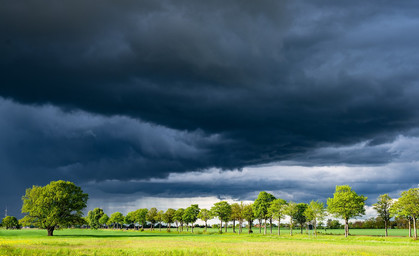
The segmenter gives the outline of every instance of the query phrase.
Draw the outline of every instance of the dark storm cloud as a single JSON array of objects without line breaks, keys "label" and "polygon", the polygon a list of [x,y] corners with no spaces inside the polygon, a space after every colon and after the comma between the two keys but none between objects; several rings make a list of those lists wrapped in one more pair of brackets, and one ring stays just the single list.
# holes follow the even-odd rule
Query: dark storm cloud
[{"label": "dark storm cloud", "polygon": [[419,58],[417,54],[419,42],[419,7],[416,1],[368,3],[361,1],[147,1],[10,1],[0,0],[0,57],[1,167],[10,182],[2,181],[5,187],[16,188],[39,182],[43,185],[53,179],[64,178],[81,182],[111,180],[126,180],[166,176],[170,173],[180,173],[211,168],[230,169],[286,161],[300,165],[367,165],[388,164],[403,157],[403,152],[380,146],[394,141],[401,134],[410,134],[418,127],[419,119]]}]

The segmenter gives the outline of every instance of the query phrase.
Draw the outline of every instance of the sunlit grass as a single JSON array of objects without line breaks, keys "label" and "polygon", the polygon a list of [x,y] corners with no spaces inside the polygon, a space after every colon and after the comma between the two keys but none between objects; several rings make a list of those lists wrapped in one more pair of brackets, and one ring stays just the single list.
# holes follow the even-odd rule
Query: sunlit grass
[{"label": "sunlit grass", "polygon": [[46,237],[46,230],[0,230],[0,256],[7,255],[419,255],[419,243],[405,237],[377,237],[353,236],[346,238],[340,235],[321,235],[317,237],[297,234],[291,237],[287,232],[283,232],[279,238],[277,235],[245,234],[240,235],[231,233],[221,234],[214,233],[202,234],[179,233],[175,231],[169,232],[146,232],[119,230],[92,230],[67,229],[55,231],[54,237]]}]

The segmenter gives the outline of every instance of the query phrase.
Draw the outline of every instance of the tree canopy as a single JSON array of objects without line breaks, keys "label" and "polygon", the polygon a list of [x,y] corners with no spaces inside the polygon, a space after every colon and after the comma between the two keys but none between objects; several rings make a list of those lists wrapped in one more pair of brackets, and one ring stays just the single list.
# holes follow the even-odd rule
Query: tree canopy
[{"label": "tree canopy", "polygon": [[19,223],[16,217],[12,216],[5,216],[7,217],[3,218],[2,222],[2,226],[6,228],[7,229],[19,228]]},{"label": "tree canopy", "polygon": [[83,193],[82,189],[71,182],[59,180],[60,181],[54,181],[44,187],[36,186],[27,189],[25,196],[21,197],[23,201],[22,212],[25,216],[22,223],[35,225],[40,228],[47,229],[48,232],[48,236],[52,236],[54,230],[59,226],[66,226],[78,224],[82,222],[83,210],[87,205],[88,195]]},{"label": "tree canopy", "polygon": [[393,201],[389,195],[387,194],[383,194],[378,197],[378,199],[377,203],[373,204],[373,208],[377,211],[378,215],[383,219],[385,227],[385,236],[388,236],[387,226],[389,221],[390,221],[391,216],[390,209],[393,203]]},{"label": "tree canopy", "polygon": [[87,219],[88,225],[93,229],[98,229],[101,225],[100,221],[99,223],[100,218],[104,215],[104,213],[103,209],[99,208],[95,208],[95,209],[88,212]]},{"label": "tree canopy", "polygon": [[264,233],[266,236],[266,221],[269,217],[268,210],[272,201],[276,198],[271,194],[264,191],[263,191],[261,192],[260,192],[257,198],[253,204],[253,211],[256,218],[265,220],[265,224]]},{"label": "tree canopy", "polygon": [[[211,209],[211,212],[213,216],[218,217],[221,223],[220,226],[220,232],[222,232],[222,223],[223,221],[227,224],[227,223],[230,219],[232,208],[231,210],[231,205],[226,201],[221,201],[216,203],[215,203]],[[226,231],[227,229],[227,225],[226,226]]]}]

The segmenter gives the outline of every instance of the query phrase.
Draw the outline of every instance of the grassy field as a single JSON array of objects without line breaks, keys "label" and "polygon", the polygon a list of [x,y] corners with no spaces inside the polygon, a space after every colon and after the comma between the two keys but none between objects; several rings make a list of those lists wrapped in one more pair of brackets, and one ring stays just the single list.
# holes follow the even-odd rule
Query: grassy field
[{"label": "grassy field", "polygon": [[419,255],[419,242],[405,237],[392,237],[388,238],[380,237],[352,236],[348,238],[336,235],[321,235],[316,238],[305,235],[297,235],[290,237],[285,231],[281,236],[254,234],[250,235],[244,234],[240,235],[231,233],[221,234],[212,233],[206,234],[197,234],[170,232],[149,232],[110,230],[96,230],[65,229],[56,231],[53,237],[46,237],[46,230],[0,230],[0,256],[13,255]]}]

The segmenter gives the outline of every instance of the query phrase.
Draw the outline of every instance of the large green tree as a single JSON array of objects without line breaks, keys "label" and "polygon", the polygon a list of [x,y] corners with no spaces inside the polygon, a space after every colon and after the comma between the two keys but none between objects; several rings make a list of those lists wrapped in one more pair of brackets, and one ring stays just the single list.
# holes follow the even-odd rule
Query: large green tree
[{"label": "large green tree", "polygon": [[382,219],[384,223],[385,231],[385,236],[388,236],[388,233],[387,228],[388,230],[388,224],[391,218],[391,216],[390,209],[393,203],[393,201],[391,197],[387,194],[383,194],[378,197],[378,199],[377,203],[373,204],[373,208],[377,211],[378,214]]},{"label": "large green tree", "polygon": [[175,214],[176,211],[174,209],[170,208],[168,209],[167,209],[163,216],[163,220],[168,226],[167,225],[167,229],[170,233],[171,226],[171,223],[173,223]]},{"label": "large green tree", "polygon": [[278,235],[280,235],[280,223],[281,219],[283,219],[285,215],[285,209],[287,204],[285,200],[283,199],[278,198],[278,199],[273,200],[269,208],[268,209],[268,214],[274,219],[278,221]]},{"label": "large green tree", "polygon": [[211,219],[212,219],[211,212],[207,209],[203,208],[205,209],[201,209],[198,215],[198,218],[205,222],[205,231],[207,231],[207,221]]},{"label": "large green tree", "polygon": [[269,214],[268,210],[270,206],[270,205],[275,198],[272,194],[263,191],[261,192],[260,192],[257,198],[253,204],[253,208],[254,214],[256,218],[265,220],[264,232],[265,236],[267,232],[267,227],[266,223],[268,218],[270,217]]},{"label": "large green tree", "polygon": [[154,230],[154,226],[156,222],[157,213],[158,213],[157,209],[154,207],[152,208],[150,208],[150,211],[149,209],[146,216],[146,220],[151,223],[151,225],[150,230]]},{"label": "large green tree", "polygon": [[164,212],[165,211],[162,210],[158,211],[156,216],[155,219],[158,224],[159,222],[159,231],[161,231],[161,223],[163,220]]},{"label": "large green tree", "polygon": [[86,219],[90,228],[94,229],[98,229],[101,225],[99,221],[100,219],[104,214],[104,213],[103,209],[100,208],[96,208],[88,212],[87,219]]},{"label": "large green tree", "polygon": [[253,208],[252,204],[245,204],[243,208],[243,217],[248,223],[248,234],[253,233],[252,228],[255,217],[253,212]]},{"label": "large green tree", "polygon": [[126,216],[124,218],[124,223],[128,225],[130,225],[134,224],[134,229],[135,227],[136,220],[135,217],[135,211],[130,211],[132,212],[128,212]]},{"label": "large green tree", "polygon": [[322,203],[318,201],[311,201],[304,213],[305,217],[306,215],[307,220],[313,222],[315,236],[317,236],[317,221],[319,220],[323,220],[325,215],[325,208],[324,203]]},{"label": "large green tree", "polygon": [[190,222],[191,224],[191,231],[193,234],[194,224],[198,218],[198,215],[200,210],[198,206],[198,204],[192,204],[192,205],[186,208],[184,212],[183,217],[184,222],[188,225]]},{"label": "large green tree", "polygon": [[16,217],[12,216],[6,216],[2,221],[2,226],[6,228],[6,229],[10,229],[19,228],[19,223]]},{"label": "large green tree", "polygon": [[109,217],[105,212],[99,220],[100,225],[103,227],[105,224],[106,226],[109,220]]},{"label": "large green tree", "polygon": [[364,208],[367,197],[362,195],[358,195],[355,191],[353,191],[351,187],[347,185],[343,185],[339,186],[336,186],[336,190],[332,198],[328,198],[327,202],[328,208],[327,207],[328,212],[336,217],[344,219],[345,223],[345,237],[349,236],[349,227],[348,223],[350,218],[356,217],[365,214],[365,208]]},{"label": "large green tree", "polygon": [[222,223],[224,220],[225,224],[225,232],[227,232],[227,223],[230,219],[232,208],[231,210],[231,205],[226,201],[222,201],[215,203],[211,209],[211,211],[212,215],[219,218],[220,222],[220,233],[222,233]]},{"label": "large green tree", "polygon": [[26,190],[26,194],[22,198],[23,202],[22,213],[26,215],[23,219],[23,223],[36,226],[47,230],[49,236],[53,236],[53,231],[60,226],[66,226],[78,224],[82,222],[83,209],[87,206],[88,195],[82,191],[82,189],[71,182],[59,180],[60,181],[54,181],[44,187],[34,186]]},{"label": "large green tree", "polygon": [[145,225],[146,225],[148,209],[147,208],[144,208],[136,210],[134,216],[135,214],[135,221],[141,225],[141,230],[144,230]]}]

